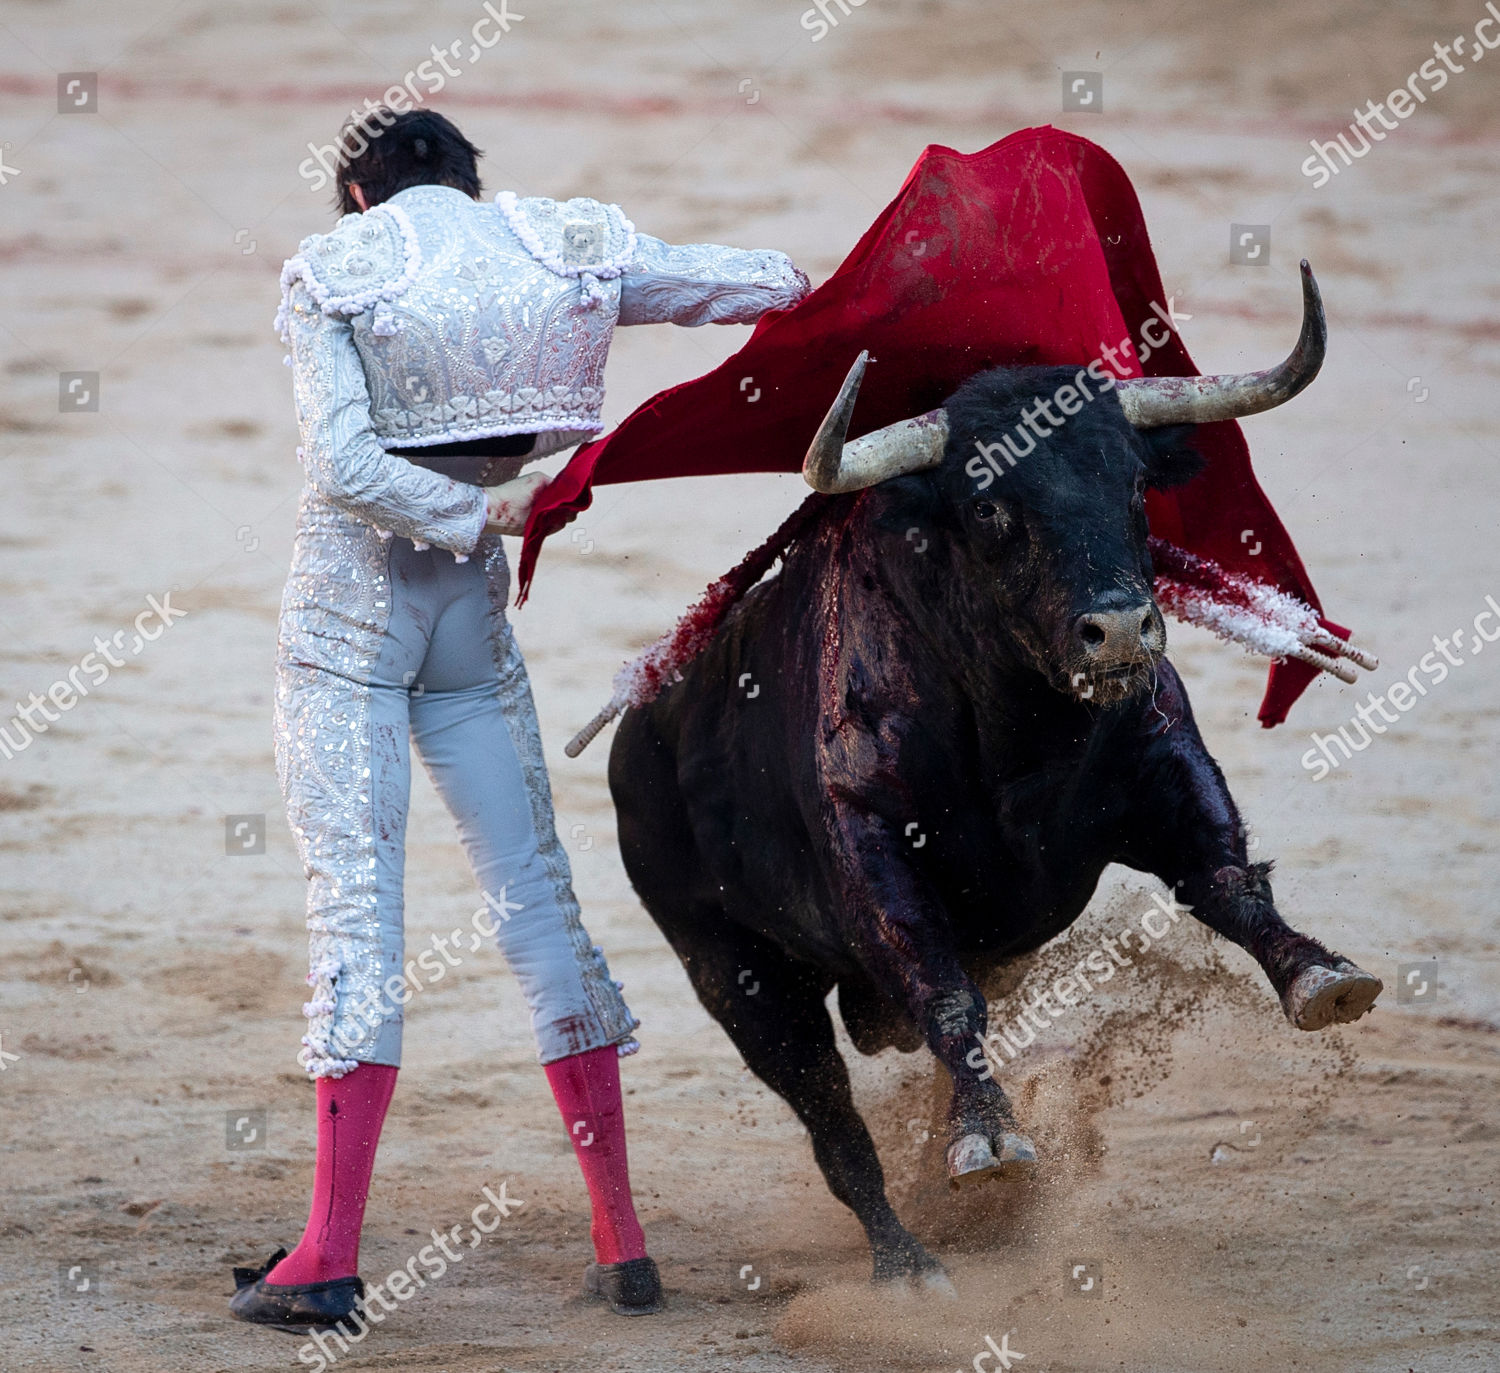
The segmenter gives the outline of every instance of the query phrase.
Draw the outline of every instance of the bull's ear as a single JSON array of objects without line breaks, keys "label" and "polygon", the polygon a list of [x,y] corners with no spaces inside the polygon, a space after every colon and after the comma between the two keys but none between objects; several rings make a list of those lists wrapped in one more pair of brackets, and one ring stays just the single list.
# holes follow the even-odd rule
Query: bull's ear
[{"label": "bull's ear", "polygon": [[1205,466],[1205,459],[1189,442],[1196,425],[1172,425],[1139,431],[1148,451],[1145,459],[1147,484],[1150,489],[1165,490],[1183,485],[1199,474]]},{"label": "bull's ear", "polygon": [[875,527],[883,531],[904,535],[914,522],[933,524],[941,521],[942,503],[930,473],[919,473],[886,480],[873,489],[879,494],[875,506]]}]

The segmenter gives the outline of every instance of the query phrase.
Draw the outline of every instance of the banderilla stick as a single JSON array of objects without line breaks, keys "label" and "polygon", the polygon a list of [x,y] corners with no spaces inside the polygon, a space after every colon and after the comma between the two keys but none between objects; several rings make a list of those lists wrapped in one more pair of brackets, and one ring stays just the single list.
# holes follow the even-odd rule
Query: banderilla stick
[{"label": "banderilla stick", "polygon": [[577,758],[582,752],[624,708],[626,703],[621,697],[613,697],[609,703],[596,714],[591,721],[575,734],[565,747],[565,754],[570,758]]}]

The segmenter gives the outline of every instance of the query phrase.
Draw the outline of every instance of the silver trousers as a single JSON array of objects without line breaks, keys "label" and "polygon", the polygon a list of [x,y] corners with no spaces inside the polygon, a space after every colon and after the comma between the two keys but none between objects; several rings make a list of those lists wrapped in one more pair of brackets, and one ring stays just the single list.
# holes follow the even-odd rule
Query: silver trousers
[{"label": "silver trousers", "polygon": [[492,934],[523,988],[542,1064],[614,1043],[629,1053],[636,1022],[581,921],[569,864],[555,832],[551,796],[526,669],[505,615],[510,574],[500,538],[486,535],[467,562],[440,548],[419,549],[402,537],[384,538],[310,489],[305,492],[279,629],[275,726],[277,767],[290,822],[307,877],[312,992],[300,1060],[310,1075],[339,1077],[361,1062],[397,1065],[400,1057],[404,1005],[419,993],[437,953],[428,950],[416,967],[403,961],[404,845],[412,743],[458,827],[468,861],[485,898],[454,950],[462,957]]}]

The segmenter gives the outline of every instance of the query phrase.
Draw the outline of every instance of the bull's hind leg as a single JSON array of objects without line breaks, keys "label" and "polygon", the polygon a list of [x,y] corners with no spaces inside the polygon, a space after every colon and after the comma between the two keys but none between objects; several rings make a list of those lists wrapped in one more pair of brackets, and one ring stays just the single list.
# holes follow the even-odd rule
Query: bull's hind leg
[{"label": "bull's hind leg", "polygon": [[1176,890],[1179,900],[1203,923],[1248,951],[1263,968],[1290,1022],[1299,1029],[1314,1030],[1357,1019],[1370,1010],[1383,985],[1380,980],[1288,925],[1276,909],[1269,879],[1270,863],[1250,863],[1243,824],[1218,766],[1202,742],[1176,672],[1163,663],[1155,703],[1159,710],[1146,712],[1153,736],[1147,753],[1149,774],[1141,809],[1146,866]]},{"label": "bull's hind leg", "polygon": [[915,1279],[951,1291],[940,1263],[902,1226],[886,1196],[882,1168],[867,1129],[854,1104],[846,1066],[838,1051],[825,999],[830,988],[809,965],[794,962],[776,946],[729,920],[717,895],[719,888],[706,874],[677,788],[675,764],[650,712],[629,711],[625,716],[610,756],[610,783],[617,811],[622,859],[638,894],[682,962],[702,1004],[726,1030],[750,1069],[789,1104],[809,1133],[816,1160],[833,1195],[853,1212],[868,1236],[876,1280]]},{"label": "bull's hind leg", "polygon": [[830,988],[812,967],[792,961],[774,945],[726,921],[721,911],[675,922],[659,921],[687,970],[702,1003],[729,1034],[751,1071],[787,1102],[809,1133],[815,1158],[833,1195],[853,1212],[867,1234],[876,1280],[914,1279],[938,1290],[951,1291],[941,1264],[902,1225],[886,1197],[883,1170],[868,1130],[854,1103],[847,1068],[839,1052],[825,999]]}]

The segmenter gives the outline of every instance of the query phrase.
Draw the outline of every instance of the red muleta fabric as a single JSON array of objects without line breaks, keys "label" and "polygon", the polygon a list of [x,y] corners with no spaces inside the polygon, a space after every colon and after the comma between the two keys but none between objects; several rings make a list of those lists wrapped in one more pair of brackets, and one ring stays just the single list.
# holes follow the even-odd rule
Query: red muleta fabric
[{"label": "red muleta fabric", "polygon": [[[1134,350],[1148,321],[1168,305],[1137,197],[1121,166],[1090,141],[1047,126],[1019,131],[975,154],[933,145],[923,152],[897,195],[830,278],[795,307],[763,316],[745,347],[708,374],[655,395],[609,434],[580,448],[536,503],[526,531],[519,568],[520,601],[529,589],[542,541],[565,524],[565,512],[587,509],[593,484],[742,472],[799,470],[805,450],[859,350],[873,354],[851,427],[851,437],[935,407],[972,374],[1000,365],[1085,364],[1129,338],[1133,349],[1114,369],[1122,375],[1197,375],[1197,371],[1175,331],[1140,367]],[[1200,426],[1195,442],[1208,460],[1206,471],[1182,488],[1148,497],[1150,531],[1188,551],[1298,597],[1321,613],[1321,606],[1297,551],[1253,474],[1244,435],[1235,421]],[[1273,662],[1258,718],[1267,727],[1281,722],[1317,670],[1296,660]],[[1297,294],[1288,289],[1288,329],[1293,337]],[[1322,620],[1341,639],[1349,631]]]}]

